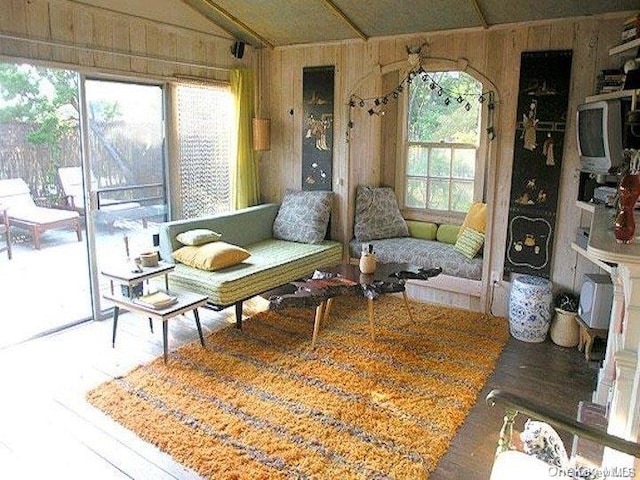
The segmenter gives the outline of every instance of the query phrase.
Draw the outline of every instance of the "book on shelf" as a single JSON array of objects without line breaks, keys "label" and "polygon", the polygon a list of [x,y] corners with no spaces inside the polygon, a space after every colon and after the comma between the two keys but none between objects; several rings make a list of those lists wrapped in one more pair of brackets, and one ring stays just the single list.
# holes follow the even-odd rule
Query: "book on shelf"
[{"label": "book on shelf", "polygon": [[638,37],[638,32],[640,32],[640,13],[631,17],[627,18],[623,24],[621,35],[621,40],[623,44],[626,42],[631,41]]},{"label": "book on shelf", "polygon": [[171,295],[161,291],[156,291],[158,292],[151,293],[135,298],[133,301],[143,306],[149,307],[155,309],[164,309],[178,302],[178,297]]},{"label": "book on shelf", "polygon": [[597,94],[608,93],[621,90],[623,87],[625,79],[625,75],[623,71],[619,69],[605,69],[600,72],[597,79],[596,92]]}]

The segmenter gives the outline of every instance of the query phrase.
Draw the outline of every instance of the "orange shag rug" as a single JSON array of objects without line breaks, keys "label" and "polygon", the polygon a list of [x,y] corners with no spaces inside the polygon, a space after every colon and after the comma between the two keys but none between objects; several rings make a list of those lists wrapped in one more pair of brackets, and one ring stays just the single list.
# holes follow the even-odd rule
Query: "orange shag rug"
[{"label": "orange shag rug", "polygon": [[230,326],[207,336],[205,350],[197,341],[172,352],[166,366],[161,357],[89,392],[89,402],[199,474],[213,479],[306,478],[425,478],[432,472],[474,403],[508,339],[508,326],[504,318],[485,317],[477,313],[426,304],[411,303],[415,324],[409,320],[402,298],[386,295],[375,302],[376,341],[370,340],[365,299],[353,297],[336,298],[330,318],[323,323],[315,352],[310,349],[313,320],[312,309],[289,309],[261,312],[244,323],[242,332]]}]

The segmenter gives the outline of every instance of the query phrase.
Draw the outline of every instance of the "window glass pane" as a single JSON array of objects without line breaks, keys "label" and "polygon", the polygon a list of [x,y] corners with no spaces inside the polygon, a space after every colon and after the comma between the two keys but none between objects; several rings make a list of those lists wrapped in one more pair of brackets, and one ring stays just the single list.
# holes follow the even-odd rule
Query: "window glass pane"
[{"label": "window glass pane", "polygon": [[418,179],[411,179],[411,178],[407,180],[407,187],[406,206],[414,208],[426,208],[426,198],[427,194],[426,187],[426,182],[422,180]]},{"label": "window glass pane", "polygon": [[449,210],[449,190],[450,180],[433,179],[429,179],[429,194],[428,207],[432,209],[441,210]]},{"label": "window glass pane", "polygon": [[451,170],[451,149],[447,148],[433,148],[431,151],[431,156],[429,166],[429,176],[440,177],[449,177]]},{"label": "window glass pane", "polygon": [[407,119],[408,145],[405,176],[407,180],[405,195],[408,207],[433,209],[448,212],[466,212],[475,197],[474,191],[482,186],[482,179],[476,179],[477,149],[480,143],[481,121],[481,104],[479,98],[482,93],[482,84],[466,73],[457,71],[443,72],[429,72],[418,74],[408,86],[408,115]]},{"label": "window glass pane", "polygon": [[[477,99],[482,92],[482,84],[466,73],[453,71],[454,72],[428,72],[428,76],[423,76],[427,81],[422,81],[417,78],[410,84],[409,95],[408,138],[410,142],[426,142],[467,143],[479,146],[479,129],[480,104]],[[445,100],[449,99],[448,106]]]},{"label": "window glass pane", "polygon": [[475,167],[476,149],[456,149],[453,151],[452,172],[452,177],[468,179],[473,179],[475,175]]},{"label": "window glass pane", "polygon": [[451,205],[450,209],[453,211],[464,212],[468,211],[473,202],[473,197],[474,185],[472,181],[451,181]]},{"label": "window glass pane", "polygon": [[420,146],[414,145],[409,147],[408,151],[407,170],[407,175],[414,176],[427,176],[428,156],[428,148]]}]

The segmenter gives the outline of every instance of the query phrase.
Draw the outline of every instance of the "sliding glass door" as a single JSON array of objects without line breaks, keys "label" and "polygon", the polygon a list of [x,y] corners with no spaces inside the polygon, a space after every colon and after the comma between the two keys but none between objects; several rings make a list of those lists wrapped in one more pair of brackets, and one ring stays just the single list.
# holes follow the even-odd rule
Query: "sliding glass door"
[{"label": "sliding glass door", "polygon": [[92,314],[86,237],[83,212],[73,207],[59,182],[58,173],[68,168],[80,168],[81,162],[79,115],[79,75],[73,71],[22,64],[0,63],[0,205],[8,214],[9,228],[0,230],[0,246],[12,242],[11,257],[6,252],[0,252],[0,304],[2,308],[3,328],[0,337],[0,349],[91,318]]},{"label": "sliding glass door", "polygon": [[0,63],[0,209],[7,212],[10,224],[8,231],[0,228],[0,245],[11,242],[12,254],[0,250],[0,301],[7,323],[0,340],[0,348],[86,320],[101,317],[107,306],[101,301],[105,283],[99,272],[152,248],[159,223],[167,219],[167,201],[165,175],[165,94],[163,85],[87,79],[77,72],[22,64]]},{"label": "sliding glass door", "polygon": [[158,225],[167,219],[167,203],[165,177],[164,93],[163,86],[91,79],[84,81],[84,101],[85,105],[83,146],[86,152],[82,177],[89,221],[88,228],[95,266],[93,274],[95,314],[97,318],[108,305],[103,302],[102,295],[108,288],[108,283],[99,272],[114,267],[154,248],[154,236],[158,231]]}]

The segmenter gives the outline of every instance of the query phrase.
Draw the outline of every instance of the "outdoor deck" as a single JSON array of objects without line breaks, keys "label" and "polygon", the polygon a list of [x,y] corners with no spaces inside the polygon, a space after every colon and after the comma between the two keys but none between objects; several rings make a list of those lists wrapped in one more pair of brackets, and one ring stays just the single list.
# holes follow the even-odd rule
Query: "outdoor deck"
[{"label": "outdoor deck", "polygon": [[[3,308],[3,331],[0,337],[0,348],[17,343],[37,335],[89,318],[91,314],[91,303],[86,233],[78,243],[75,231],[70,229],[50,230],[42,234],[42,246],[40,250],[35,249],[31,238],[26,231],[11,227],[13,256],[10,261],[6,252],[0,252],[0,302]],[[147,228],[143,228],[141,222],[129,221],[118,221],[110,228],[102,227],[97,230],[97,256],[99,269],[113,262],[126,260],[124,237],[128,237],[132,256],[152,247],[152,234],[157,233],[158,223],[149,222]],[[108,286],[108,282],[101,282],[101,291]],[[2,235],[0,242],[5,242]]]}]

